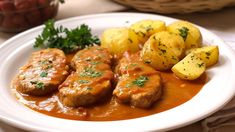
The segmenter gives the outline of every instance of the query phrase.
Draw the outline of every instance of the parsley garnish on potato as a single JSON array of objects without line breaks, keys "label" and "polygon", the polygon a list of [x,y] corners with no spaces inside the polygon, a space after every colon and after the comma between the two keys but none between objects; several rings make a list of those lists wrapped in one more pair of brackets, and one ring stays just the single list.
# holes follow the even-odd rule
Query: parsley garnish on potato
[{"label": "parsley garnish on potato", "polygon": [[90,46],[94,44],[100,44],[100,41],[98,37],[96,36],[92,36],[91,31],[91,30],[87,25],[83,24],[78,27],[74,29],[69,29],[62,26],[58,27],[59,28],[55,27],[54,22],[53,20],[50,20],[45,23],[45,26],[42,33],[36,39],[34,46],[34,48],[57,48],[62,50],[66,53],[69,53],[77,50],[82,49],[88,46]]},{"label": "parsley garnish on potato", "polygon": [[178,29],[180,33],[179,35],[185,40],[183,41],[185,41],[188,35],[189,29],[187,27],[183,27],[180,29]]}]

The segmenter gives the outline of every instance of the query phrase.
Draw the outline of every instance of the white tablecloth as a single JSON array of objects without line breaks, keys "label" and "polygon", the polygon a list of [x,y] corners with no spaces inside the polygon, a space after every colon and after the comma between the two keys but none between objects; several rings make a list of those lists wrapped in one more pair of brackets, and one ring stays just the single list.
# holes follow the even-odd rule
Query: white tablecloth
[{"label": "white tablecloth", "polygon": [[[222,10],[209,13],[197,13],[181,15],[168,15],[168,16],[181,19],[187,20],[199,25],[200,25],[208,29],[213,32],[219,36],[228,44],[235,49],[235,7],[231,8],[227,8]],[[66,18],[71,17],[90,14],[107,12],[126,11],[131,11],[125,7],[112,2],[108,0],[67,0],[66,3],[60,6],[59,12],[56,18],[58,20]],[[202,123],[198,122],[191,125],[175,130],[171,131],[174,132],[198,132],[202,131],[201,124]],[[19,129],[2,122],[0,122],[0,132],[23,132],[24,130]],[[1,44],[6,40],[11,37],[15,35],[16,34],[11,34],[1,33],[0,31],[0,44]],[[234,130],[235,126],[234,128],[227,128],[230,130]]]}]

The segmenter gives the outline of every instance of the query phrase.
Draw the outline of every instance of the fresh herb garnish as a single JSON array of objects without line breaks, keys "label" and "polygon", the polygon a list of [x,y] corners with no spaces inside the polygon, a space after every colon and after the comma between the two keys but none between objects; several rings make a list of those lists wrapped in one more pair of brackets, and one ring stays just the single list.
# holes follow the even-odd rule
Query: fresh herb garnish
[{"label": "fresh herb garnish", "polygon": [[145,83],[145,82],[149,80],[147,76],[141,76],[139,77],[131,83],[135,85],[136,85],[140,87],[143,87]]},{"label": "fresh herb garnish", "polygon": [[36,88],[40,89],[44,89],[44,83],[43,82],[35,81],[30,81],[30,83],[35,85]]},{"label": "fresh herb garnish", "polygon": [[212,54],[209,52],[205,52],[206,55],[209,56]]},{"label": "fresh herb garnish", "polygon": [[42,73],[41,71],[40,77],[47,77],[48,73],[44,71]]},{"label": "fresh herb garnish", "polygon": [[93,61],[91,62],[90,63],[90,64],[95,65],[102,63],[97,61]]},{"label": "fresh herb garnish", "polygon": [[188,35],[188,33],[189,29],[187,27],[183,27],[177,30],[180,32],[179,34],[184,40],[185,41]]},{"label": "fresh herb garnish", "polygon": [[95,71],[93,68],[89,67],[88,67],[84,69],[85,70],[81,72],[80,75],[82,77],[93,77],[91,78],[95,77],[99,77],[102,76],[103,73],[99,71]]},{"label": "fresh herb garnish", "polygon": [[89,83],[89,81],[87,80],[79,80],[79,83],[84,84]]},{"label": "fresh herb garnish", "polygon": [[90,91],[94,88],[90,87],[86,87],[87,92],[88,91]]},{"label": "fresh herb garnish", "polygon": [[90,46],[94,44],[100,44],[100,41],[98,37],[94,36],[92,36],[91,31],[91,30],[87,25],[83,24],[76,28],[71,30],[62,26],[61,26],[57,28],[54,25],[54,21],[52,20],[48,20],[45,24],[42,34],[37,37],[34,46],[34,48],[48,48],[46,47],[53,48],[57,48],[62,50],[67,53],[69,53],[75,51],[79,49],[82,49],[88,46]]},{"label": "fresh herb garnish", "polygon": [[204,63],[199,64],[198,62],[197,64],[200,69],[203,65],[204,67]]}]

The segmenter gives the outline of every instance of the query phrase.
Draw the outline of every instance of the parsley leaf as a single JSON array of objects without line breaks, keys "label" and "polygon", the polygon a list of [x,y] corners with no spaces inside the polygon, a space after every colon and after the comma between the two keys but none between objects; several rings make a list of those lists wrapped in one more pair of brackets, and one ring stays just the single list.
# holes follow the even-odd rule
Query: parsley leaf
[{"label": "parsley leaf", "polygon": [[91,81],[85,80],[79,80],[79,83],[84,84],[86,84],[90,82]]},{"label": "parsley leaf", "polygon": [[103,73],[99,71],[95,71],[93,68],[87,67],[86,69],[85,67],[85,71],[84,69],[80,74],[81,77],[90,77],[95,78],[93,77],[98,77],[102,76]]},{"label": "parsley leaf", "polygon": [[44,89],[44,87],[45,87],[43,82],[35,81],[30,81],[31,84],[35,85],[36,88],[40,89]]},{"label": "parsley leaf", "polygon": [[34,48],[57,48],[62,50],[66,53],[69,53],[77,50],[82,49],[88,46],[90,46],[94,44],[100,44],[100,41],[98,37],[96,36],[92,36],[91,31],[91,30],[87,25],[83,24],[76,28],[71,30],[62,26],[56,28],[53,20],[48,20],[45,24],[45,26],[42,32],[36,39],[34,46]]},{"label": "parsley leaf", "polygon": [[40,77],[47,77],[48,73],[44,71],[42,73],[41,71]]},{"label": "parsley leaf", "polygon": [[131,83],[135,85],[136,85],[140,87],[143,87],[145,83],[145,82],[149,80],[147,76],[141,76],[139,77]]},{"label": "parsley leaf", "polygon": [[188,33],[189,29],[187,27],[183,27],[177,30],[180,32],[179,34],[184,40],[185,41],[188,35]]}]

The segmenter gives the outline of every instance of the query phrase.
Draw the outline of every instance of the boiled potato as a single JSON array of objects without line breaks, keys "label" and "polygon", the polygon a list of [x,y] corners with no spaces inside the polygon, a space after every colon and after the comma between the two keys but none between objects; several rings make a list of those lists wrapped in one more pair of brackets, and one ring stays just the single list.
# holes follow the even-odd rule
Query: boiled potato
[{"label": "boiled potato", "polygon": [[104,31],[101,38],[101,47],[107,48],[110,52],[114,54],[121,55],[126,51],[133,53],[139,51],[139,43],[137,37],[137,36],[134,31],[133,31],[128,28],[124,28],[119,27],[121,28],[111,28]]},{"label": "boiled potato", "polygon": [[141,57],[144,62],[148,63],[156,69],[159,70],[166,70],[170,69],[173,65],[177,63],[184,53],[184,49],[185,47],[183,39],[179,36],[175,34],[172,34],[166,31],[161,31],[151,36],[147,42],[145,43],[143,48],[141,52]]},{"label": "boiled potato", "polygon": [[166,29],[165,22],[158,20],[141,20],[143,21],[139,21],[131,25],[131,27],[130,27],[137,35],[139,42],[143,44],[147,41],[149,37],[155,33],[159,32],[160,31],[164,31]]},{"label": "boiled potato", "polygon": [[200,58],[198,55],[198,54],[191,53],[189,54],[183,59],[172,67],[172,69],[171,69],[175,75],[181,79],[188,80],[194,80],[201,76],[205,71],[206,70],[206,66],[205,62],[201,59]]},{"label": "boiled potato", "polygon": [[167,26],[167,31],[178,34],[179,35],[185,40],[186,49],[195,48],[197,48],[201,46],[202,42],[202,36],[200,30],[195,26],[191,23],[186,21],[177,21]]},{"label": "boiled potato", "polygon": [[217,63],[219,58],[219,51],[218,46],[206,46],[204,47],[192,49],[186,52],[192,53],[199,54],[199,57],[206,63],[206,67],[209,67]]}]

